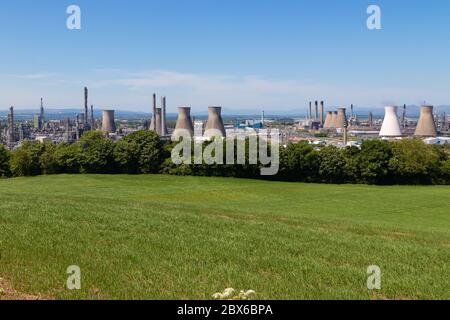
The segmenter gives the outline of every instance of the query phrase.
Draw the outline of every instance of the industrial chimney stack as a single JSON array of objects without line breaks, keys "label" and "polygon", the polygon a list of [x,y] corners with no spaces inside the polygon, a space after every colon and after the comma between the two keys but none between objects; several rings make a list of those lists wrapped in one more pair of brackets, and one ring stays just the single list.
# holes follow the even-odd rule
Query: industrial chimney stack
[{"label": "industrial chimney stack", "polygon": [[162,108],[161,113],[161,136],[163,136],[163,137],[167,135],[167,131],[166,116],[166,98],[164,95],[161,99]]},{"label": "industrial chimney stack", "polygon": [[150,128],[151,131],[155,131],[156,133],[156,117],[157,109],[156,94],[153,94],[153,107],[151,123]]},{"label": "industrial chimney stack", "polygon": [[84,109],[85,107],[84,116],[84,124],[87,125],[88,123],[88,89],[86,86],[84,89],[84,98],[85,102]]},{"label": "industrial chimney stack", "polygon": [[436,137],[437,135],[437,131],[433,116],[433,106],[422,106],[420,114],[420,117],[417,125],[416,130],[414,135],[418,137]]},{"label": "industrial chimney stack", "polygon": [[324,124],[324,101],[321,101],[320,103],[321,107],[320,112],[320,123],[323,128]]}]

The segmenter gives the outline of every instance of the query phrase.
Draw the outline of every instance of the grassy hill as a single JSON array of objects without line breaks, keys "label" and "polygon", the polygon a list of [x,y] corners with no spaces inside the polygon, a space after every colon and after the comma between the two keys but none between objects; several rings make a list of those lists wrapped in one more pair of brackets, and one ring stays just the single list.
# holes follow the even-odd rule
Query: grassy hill
[{"label": "grassy hill", "polygon": [[[385,299],[450,298],[450,186],[421,187],[397,186],[392,187],[319,185],[216,178],[160,176],[62,175],[0,180],[0,276],[21,292],[55,298],[209,299],[212,294],[228,287],[256,290],[259,299],[348,299]],[[66,270],[69,265],[80,265],[82,274],[82,291],[68,291],[65,287],[67,277]],[[382,290],[375,292],[366,289],[367,269],[372,264],[382,268]]]}]

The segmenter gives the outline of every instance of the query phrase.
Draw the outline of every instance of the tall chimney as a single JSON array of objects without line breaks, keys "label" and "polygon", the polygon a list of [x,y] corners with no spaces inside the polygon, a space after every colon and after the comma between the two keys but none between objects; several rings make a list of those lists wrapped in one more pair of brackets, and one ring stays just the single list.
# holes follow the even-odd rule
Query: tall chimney
[{"label": "tall chimney", "polygon": [[318,102],[319,101],[315,101],[315,115],[314,119],[316,122],[319,118]]},{"label": "tall chimney", "polygon": [[150,128],[151,131],[155,131],[156,133],[156,114],[157,110],[156,99],[156,94],[153,94],[153,107],[151,123]]},{"label": "tall chimney", "polygon": [[350,117],[353,118],[354,116],[354,106],[355,105],[351,104],[351,113]]},{"label": "tall chimney", "polygon": [[85,107],[84,118],[84,123],[87,124],[88,124],[88,89],[86,86],[84,89],[85,106],[84,109]]},{"label": "tall chimney", "polygon": [[166,116],[166,98],[164,95],[162,98],[161,123],[161,136],[163,136],[163,137],[167,135],[167,131]]},{"label": "tall chimney", "polygon": [[8,143],[10,144],[14,144],[16,141],[15,133],[14,118],[14,108],[12,105],[10,108],[10,112],[8,116],[8,130],[7,128],[8,134]]},{"label": "tall chimney", "polygon": [[310,100],[309,105],[309,120],[312,120],[312,103]]},{"label": "tall chimney", "polygon": [[369,112],[369,117],[368,121],[369,123],[369,127],[373,127],[373,113],[371,112]]},{"label": "tall chimney", "polygon": [[94,130],[95,125],[94,112],[94,108],[92,104],[91,107],[91,117],[90,122],[91,130]]},{"label": "tall chimney", "polygon": [[324,125],[324,101],[321,101],[320,103],[321,107],[320,114],[320,121],[322,128]]},{"label": "tall chimney", "polygon": [[416,130],[414,135],[418,137],[436,137],[437,135],[437,131],[433,115],[433,106],[422,106],[421,108],[420,117],[417,125]]}]

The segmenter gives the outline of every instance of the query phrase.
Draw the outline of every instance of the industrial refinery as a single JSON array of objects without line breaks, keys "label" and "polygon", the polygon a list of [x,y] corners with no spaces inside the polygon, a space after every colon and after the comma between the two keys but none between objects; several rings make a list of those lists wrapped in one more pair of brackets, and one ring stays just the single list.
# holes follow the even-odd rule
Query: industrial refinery
[{"label": "industrial refinery", "polygon": [[166,96],[161,96],[159,107],[157,93],[153,94],[152,105],[149,118],[136,119],[133,123],[117,117],[116,109],[106,109],[99,111],[100,117],[96,118],[93,105],[89,105],[89,89],[84,87],[84,105],[81,112],[70,118],[50,120],[45,114],[44,99],[40,99],[39,111],[29,120],[19,120],[15,118],[14,106],[10,108],[6,120],[1,123],[2,127],[0,131],[2,143],[10,149],[18,147],[23,141],[34,140],[43,143],[71,143],[77,141],[85,131],[100,130],[111,139],[117,140],[137,130],[152,130],[165,140],[178,136],[187,132],[192,136],[196,135],[198,139],[210,139],[214,137],[234,137],[243,132],[252,131],[257,134],[262,129],[278,129],[283,145],[304,141],[314,145],[333,145],[338,147],[357,146],[365,139],[395,139],[418,138],[429,144],[450,144],[449,119],[447,113],[437,114],[433,106],[425,104],[421,106],[419,115],[409,115],[407,106],[403,104],[401,116],[398,106],[385,106],[384,117],[375,117],[373,112],[368,112],[365,117],[358,114],[355,104],[350,105],[350,115],[345,107],[326,108],[324,101],[311,101],[306,111],[306,117],[283,119],[275,115],[267,116],[263,110],[261,117],[241,119],[236,116],[227,117],[224,122],[221,106],[211,106],[202,110],[195,110],[199,113],[207,111],[207,117],[193,117],[191,107],[182,106],[177,108],[179,114],[168,117]]}]

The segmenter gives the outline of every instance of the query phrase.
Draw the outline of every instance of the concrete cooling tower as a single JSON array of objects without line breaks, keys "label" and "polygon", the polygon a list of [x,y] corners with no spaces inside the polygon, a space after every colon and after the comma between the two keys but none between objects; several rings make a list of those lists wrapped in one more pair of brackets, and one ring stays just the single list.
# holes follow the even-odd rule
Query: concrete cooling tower
[{"label": "concrete cooling tower", "polygon": [[329,128],[331,129],[335,129],[336,127],[337,119],[337,115],[338,117],[337,111],[333,111],[331,117],[331,119]]},{"label": "concrete cooling tower", "polygon": [[324,125],[323,124],[323,128],[328,129],[326,128],[331,128],[331,124],[333,115],[333,112],[329,111],[328,113],[327,111],[327,114]]},{"label": "concrete cooling tower", "polygon": [[194,134],[194,128],[191,117],[190,112],[191,114],[191,108],[187,107],[182,107],[178,108],[178,118],[173,136],[177,137],[178,136],[182,136],[185,129],[192,137]]},{"label": "concrete cooling tower", "polygon": [[108,133],[115,133],[116,131],[115,118],[115,114],[114,110],[105,110],[103,111],[102,120],[102,131]]},{"label": "concrete cooling tower", "polygon": [[433,106],[422,106],[420,114],[420,117],[417,125],[416,130],[414,135],[418,137],[436,137],[437,135],[437,131],[433,116]]},{"label": "concrete cooling tower", "polygon": [[222,137],[226,137],[226,133],[223,122],[221,114],[221,107],[209,107],[208,110],[208,115],[209,115],[207,123],[205,129],[205,136],[208,137],[212,137],[218,135]]},{"label": "concrete cooling tower", "polygon": [[338,108],[337,110],[337,114],[336,119],[334,125],[335,128],[343,129],[343,128],[347,127],[348,124],[346,114],[346,108]]},{"label": "concrete cooling tower", "polygon": [[379,134],[380,137],[401,137],[402,133],[400,123],[398,117],[397,110],[398,112],[398,107],[394,106],[389,106],[385,107],[385,116],[380,133]]}]

